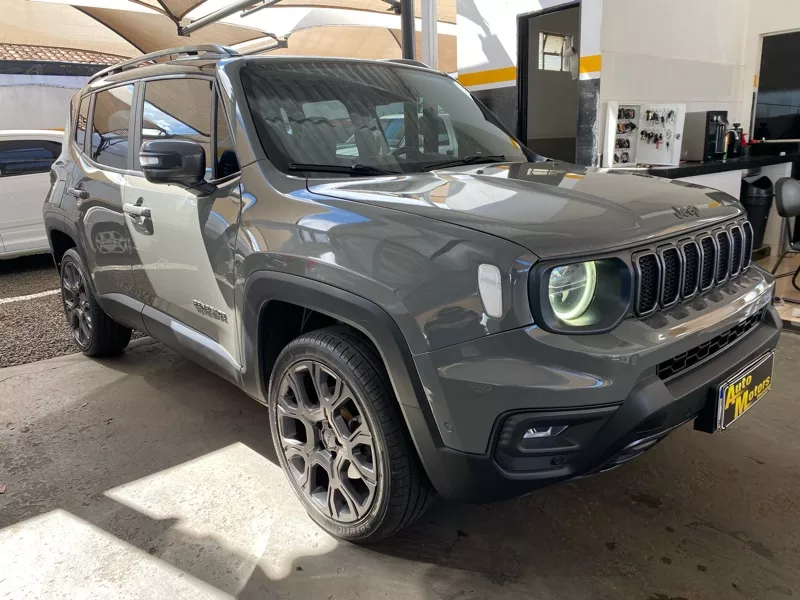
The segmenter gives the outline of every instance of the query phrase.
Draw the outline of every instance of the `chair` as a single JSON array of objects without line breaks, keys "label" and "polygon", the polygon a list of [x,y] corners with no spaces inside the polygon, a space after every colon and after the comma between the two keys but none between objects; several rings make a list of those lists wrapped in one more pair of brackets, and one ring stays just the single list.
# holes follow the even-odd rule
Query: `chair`
[{"label": "chair", "polygon": [[[797,225],[792,226],[790,219],[800,216],[800,182],[792,178],[787,177],[779,180],[776,184],[776,206],[778,214],[786,221],[784,229],[786,233],[786,246],[781,243],[781,254],[772,272],[775,274],[786,255],[800,252],[800,242],[793,241]],[[799,290],[798,278],[800,274],[800,266],[793,275],[793,286]]]}]

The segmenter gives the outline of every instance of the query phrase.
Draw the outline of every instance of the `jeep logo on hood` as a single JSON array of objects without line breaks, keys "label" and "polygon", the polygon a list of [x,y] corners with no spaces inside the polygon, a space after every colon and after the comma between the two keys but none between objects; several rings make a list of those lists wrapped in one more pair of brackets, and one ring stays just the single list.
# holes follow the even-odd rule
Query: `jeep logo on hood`
[{"label": "jeep logo on hood", "polygon": [[689,216],[699,217],[699,209],[695,206],[687,206],[679,207],[673,206],[672,208],[676,216],[680,219],[691,217]]}]

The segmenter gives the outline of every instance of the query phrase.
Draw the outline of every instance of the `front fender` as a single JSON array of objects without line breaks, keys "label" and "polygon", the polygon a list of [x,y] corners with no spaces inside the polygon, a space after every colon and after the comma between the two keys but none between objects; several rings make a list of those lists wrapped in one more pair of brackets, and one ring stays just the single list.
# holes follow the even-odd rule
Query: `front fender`
[{"label": "front fender", "polygon": [[280,301],[300,306],[327,315],[353,327],[369,338],[377,348],[387,368],[396,395],[401,404],[418,408],[425,396],[417,378],[411,352],[401,329],[388,313],[378,305],[360,296],[330,285],[296,275],[274,271],[262,270],[251,274],[244,287],[242,308],[243,385],[247,393],[266,403],[269,373],[262,373],[262,351],[258,337],[261,329],[260,319],[264,309],[269,301]]}]

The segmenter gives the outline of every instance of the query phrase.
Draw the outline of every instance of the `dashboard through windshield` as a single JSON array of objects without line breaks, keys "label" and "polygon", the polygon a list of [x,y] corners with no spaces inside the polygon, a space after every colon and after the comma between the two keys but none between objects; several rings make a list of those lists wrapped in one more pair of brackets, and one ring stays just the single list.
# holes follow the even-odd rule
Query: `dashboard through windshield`
[{"label": "dashboard through windshield", "polygon": [[304,59],[300,61],[250,61],[242,70],[242,80],[247,101],[267,156],[276,167],[286,172],[303,171],[315,176],[362,175],[366,172],[407,173],[426,171],[439,165],[477,164],[487,162],[520,162],[534,159],[535,155],[518,143],[500,124],[494,116],[455,81],[443,74],[398,64]]}]

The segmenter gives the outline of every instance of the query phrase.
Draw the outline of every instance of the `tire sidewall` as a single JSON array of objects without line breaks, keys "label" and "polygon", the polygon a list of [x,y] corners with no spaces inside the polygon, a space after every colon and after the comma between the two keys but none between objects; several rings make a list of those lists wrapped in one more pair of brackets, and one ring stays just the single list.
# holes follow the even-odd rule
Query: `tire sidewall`
[{"label": "tire sidewall", "polygon": [[[310,517],[329,533],[343,539],[357,541],[366,538],[381,525],[385,517],[391,495],[392,478],[391,473],[391,466],[387,452],[384,434],[370,401],[368,393],[349,367],[337,356],[323,346],[307,341],[298,340],[289,344],[277,359],[270,382],[268,394],[268,404],[272,437],[279,463],[286,476],[293,491],[304,505]],[[356,396],[366,418],[373,437],[378,469],[377,485],[373,502],[368,514],[356,522],[344,524],[335,521],[323,514],[318,509],[297,486],[290,473],[280,442],[280,434],[277,422],[277,397],[283,376],[293,365],[306,360],[317,360],[347,382]]]}]

